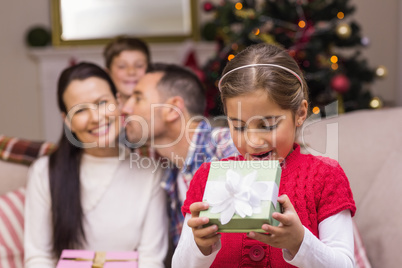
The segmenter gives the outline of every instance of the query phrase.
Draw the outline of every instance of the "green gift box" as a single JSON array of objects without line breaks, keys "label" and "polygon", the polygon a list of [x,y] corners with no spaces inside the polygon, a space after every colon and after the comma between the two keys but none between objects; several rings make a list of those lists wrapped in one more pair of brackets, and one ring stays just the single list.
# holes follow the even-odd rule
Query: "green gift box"
[{"label": "green gift box", "polygon": [[261,227],[264,223],[276,226],[280,223],[271,217],[274,211],[281,212],[281,208],[277,200],[279,189],[281,174],[281,169],[279,161],[275,160],[268,160],[266,161],[223,161],[211,162],[210,170],[203,197],[203,201],[209,203],[209,209],[200,212],[200,217],[207,217],[210,219],[208,225],[216,224],[218,227],[218,232],[241,233],[253,231],[260,232],[265,232]]}]

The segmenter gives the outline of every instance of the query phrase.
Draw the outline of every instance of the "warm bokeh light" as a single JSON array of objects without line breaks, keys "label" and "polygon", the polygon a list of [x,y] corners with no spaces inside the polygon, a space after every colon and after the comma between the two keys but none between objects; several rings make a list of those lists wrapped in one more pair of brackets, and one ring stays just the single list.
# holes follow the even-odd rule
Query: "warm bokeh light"
[{"label": "warm bokeh light", "polygon": [[235,56],[232,54],[231,54],[228,56],[228,60],[231,61]]},{"label": "warm bokeh light", "polygon": [[374,109],[380,108],[381,106],[381,101],[378,97],[374,97],[370,102],[370,107]]},{"label": "warm bokeh light", "polygon": [[331,67],[333,70],[337,70],[338,68],[338,64],[337,63],[333,63],[331,66]]},{"label": "warm bokeh light", "polygon": [[243,5],[239,2],[235,4],[235,8],[238,10],[241,10],[243,7]]},{"label": "warm bokeh light", "polygon": [[254,31],[255,36],[256,35],[259,35],[260,31],[259,27],[258,29],[257,27]]},{"label": "warm bokeh light", "polygon": [[344,13],[342,12],[338,12],[337,15],[338,19],[343,19],[344,17]]},{"label": "warm bokeh light", "polygon": [[306,25],[305,21],[301,20],[302,21],[299,21],[298,25],[300,28],[304,28]]},{"label": "warm bokeh light", "polygon": [[385,77],[387,74],[387,70],[385,66],[381,65],[376,69],[376,75],[381,78]]},{"label": "warm bokeh light", "polygon": [[295,57],[296,55],[296,51],[295,50],[291,50],[290,49],[289,54],[291,57]]},{"label": "warm bokeh light", "polygon": [[343,39],[346,39],[350,37],[352,33],[352,29],[351,29],[350,25],[349,25],[345,23],[340,23],[336,28],[336,33],[338,36],[339,37]]},{"label": "warm bokeh light", "polygon": [[320,113],[320,111],[319,106],[318,108],[317,106],[313,108],[312,111],[315,115],[316,114]]},{"label": "warm bokeh light", "polygon": [[333,63],[337,63],[338,61],[338,57],[334,55],[330,58],[330,61]]}]

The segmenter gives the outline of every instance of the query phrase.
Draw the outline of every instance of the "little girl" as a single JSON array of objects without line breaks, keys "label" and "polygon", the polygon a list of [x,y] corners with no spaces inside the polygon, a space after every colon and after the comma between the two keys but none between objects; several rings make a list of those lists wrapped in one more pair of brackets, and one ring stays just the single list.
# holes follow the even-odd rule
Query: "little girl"
[{"label": "little girl", "polygon": [[349,183],[342,169],[336,161],[331,159],[301,154],[299,145],[295,144],[296,131],[305,121],[308,112],[308,98],[307,85],[297,64],[286,51],[273,45],[259,44],[248,47],[228,63],[219,82],[219,88],[230,128],[232,138],[241,156],[228,158],[221,161],[264,160],[280,160],[282,171],[278,201],[282,204],[283,213],[274,212],[273,217],[280,222],[279,227],[262,224],[263,233],[250,232],[246,234],[240,233],[219,233],[216,225],[203,227],[210,219],[199,216],[199,212],[208,208],[208,203],[202,201],[204,191],[210,167],[210,163],[204,163],[194,176],[189,189],[182,210],[185,215],[185,221],[180,241],[173,258],[173,267],[321,267],[354,267],[352,218],[356,209]]}]

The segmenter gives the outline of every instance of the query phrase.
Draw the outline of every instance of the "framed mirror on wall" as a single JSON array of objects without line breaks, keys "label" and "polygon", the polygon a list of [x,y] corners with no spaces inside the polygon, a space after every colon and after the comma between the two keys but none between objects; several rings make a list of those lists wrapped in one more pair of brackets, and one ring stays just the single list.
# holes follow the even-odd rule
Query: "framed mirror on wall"
[{"label": "framed mirror on wall", "polygon": [[148,42],[167,42],[182,41],[190,38],[198,40],[198,29],[196,0],[52,0],[52,41],[54,46],[71,45],[90,45],[105,44],[111,39],[119,35],[128,35],[138,37]]}]

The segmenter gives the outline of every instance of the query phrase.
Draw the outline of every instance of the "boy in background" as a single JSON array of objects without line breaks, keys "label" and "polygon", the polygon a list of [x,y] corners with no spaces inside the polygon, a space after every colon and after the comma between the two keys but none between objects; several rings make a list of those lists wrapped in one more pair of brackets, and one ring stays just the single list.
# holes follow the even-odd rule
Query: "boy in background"
[{"label": "boy in background", "polygon": [[120,110],[126,101],[133,93],[134,89],[140,78],[144,76],[150,64],[150,54],[148,46],[145,42],[137,38],[126,36],[118,36],[106,45],[103,53],[106,69],[111,77],[118,91],[117,98]]}]

